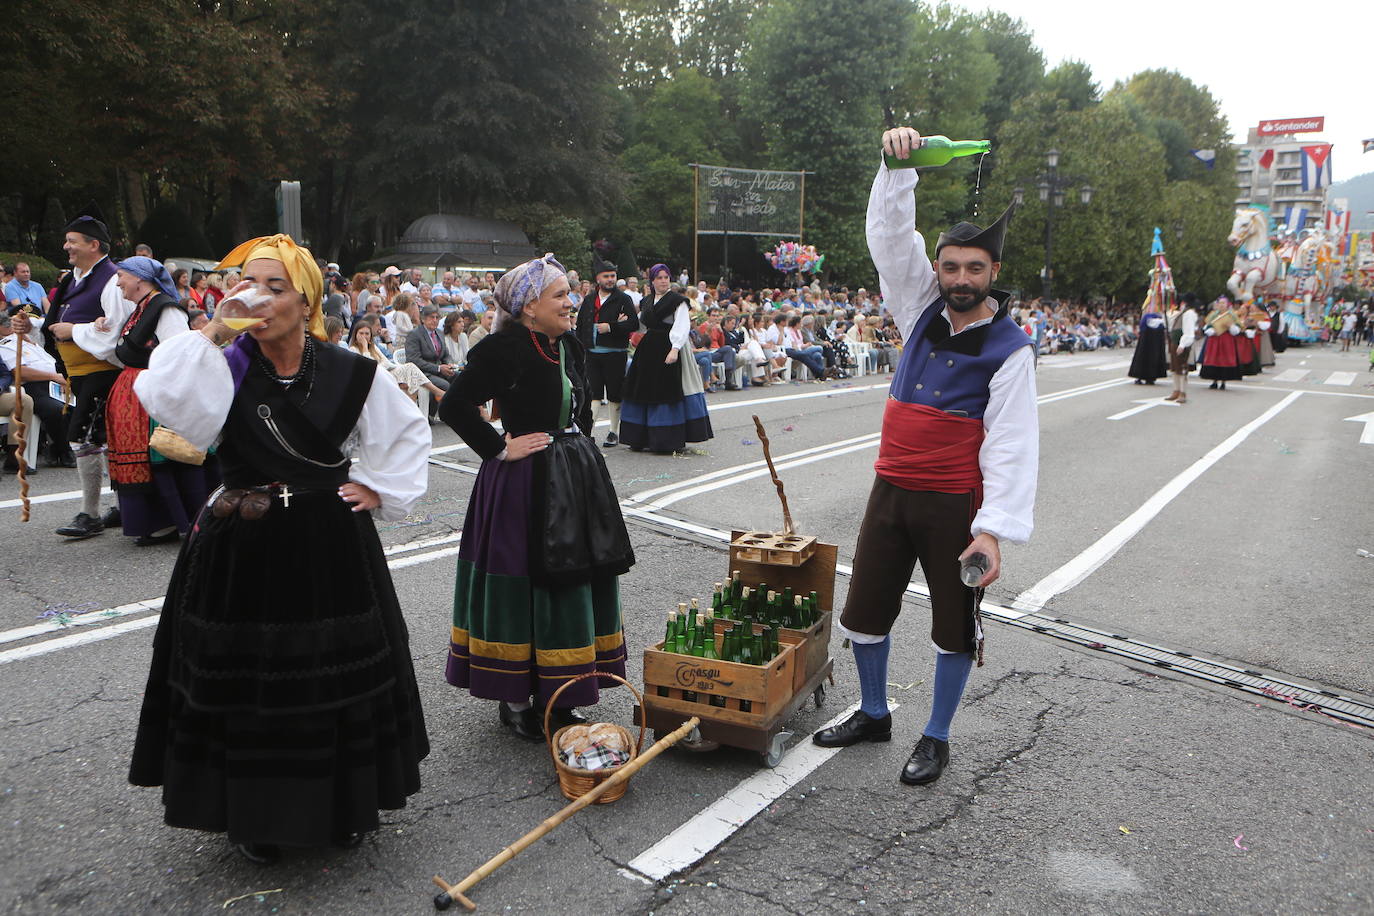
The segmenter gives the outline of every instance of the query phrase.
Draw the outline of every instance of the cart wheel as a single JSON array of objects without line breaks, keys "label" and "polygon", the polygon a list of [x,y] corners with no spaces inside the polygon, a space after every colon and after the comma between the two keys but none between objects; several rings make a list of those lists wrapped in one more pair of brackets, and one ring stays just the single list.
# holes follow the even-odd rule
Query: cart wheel
[{"label": "cart wheel", "polygon": [[813,693],[813,699],[815,707],[819,709],[823,707],[826,700],[826,690],[824,684],[822,684],[817,687]]},{"label": "cart wheel", "polygon": [[792,733],[784,731],[779,733],[773,737],[772,742],[768,751],[761,753],[760,758],[764,766],[771,769],[777,766],[782,760],[786,750],[786,742],[792,737]]},{"label": "cart wheel", "polygon": [[445,911],[452,905],[453,901],[451,896],[446,892],[441,892],[434,897],[433,902],[435,909],[439,911]]}]

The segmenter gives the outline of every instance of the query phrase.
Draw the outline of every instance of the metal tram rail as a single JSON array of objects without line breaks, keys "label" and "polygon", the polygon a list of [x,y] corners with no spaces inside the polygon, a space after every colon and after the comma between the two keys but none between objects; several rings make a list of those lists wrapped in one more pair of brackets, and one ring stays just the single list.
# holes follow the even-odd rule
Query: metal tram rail
[{"label": "metal tram rail", "polygon": [[[1146,665],[1317,714],[1344,724],[1374,729],[1374,701],[1300,683],[1278,675],[1265,673],[1227,662],[1156,645],[1144,640],[1038,613],[1021,615],[984,601],[982,612],[984,619],[1028,631],[1123,660]],[[626,505],[626,518],[667,535],[728,551],[729,532],[668,515],[662,511],[646,512]],[[929,607],[929,597],[913,586],[908,586],[908,596]],[[848,566],[837,568],[838,575],[849,575]]]}]

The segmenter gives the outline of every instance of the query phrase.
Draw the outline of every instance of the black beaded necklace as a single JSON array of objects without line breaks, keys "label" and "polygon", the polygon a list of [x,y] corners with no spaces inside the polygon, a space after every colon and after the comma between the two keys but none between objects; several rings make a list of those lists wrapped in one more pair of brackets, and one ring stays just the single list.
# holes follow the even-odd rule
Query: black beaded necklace
[{"label": "black beaded necklace", "polygon": [[260,349],[255,349],[254,354],[259,365],[268,377],[285,389],[289,389],[295,383],[308,376],[308,382],[305,396],[302,400],[302,405],[308,400],[312,392],[315,379],[314,364],[314,345],[311,337],[307,332],[305,339],[300,365],[295,373],[289,376],[280,375],[270,361],[262,353]]}]

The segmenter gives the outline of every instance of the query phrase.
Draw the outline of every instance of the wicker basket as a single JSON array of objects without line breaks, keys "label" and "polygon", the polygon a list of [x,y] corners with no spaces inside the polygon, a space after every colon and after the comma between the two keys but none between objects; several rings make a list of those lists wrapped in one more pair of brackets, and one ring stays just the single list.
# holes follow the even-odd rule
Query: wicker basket
[{"label": "wicker basket", "polygon": [[[558,751],[558,739],[570,726],[565,727],[550,736],[551,712],[558,697],[567,687],[583,679],[595,677],[610,678],[628,687],[634,695],[639,706],[643,707],[644,697],[634,686],[619,676],[602,672],[588,672],[570,679],[560,686],[545,705],[544,730],[550,752],[559,780],[560,789],[567,799],[576,800],[602,782],[608,779],[637,756],[642,749],[645,736],[645,726],[641,724],[638,738],[626,762],[617,766],[592,771],[569,766],[560,759]],[[596,800],[595,804],[607,804],[622,798],[628,788],[628,779],[617,787],[613,788]],[[613,726],[621,732],[628,747],[631,740],[631,732],[621,726]]]}]

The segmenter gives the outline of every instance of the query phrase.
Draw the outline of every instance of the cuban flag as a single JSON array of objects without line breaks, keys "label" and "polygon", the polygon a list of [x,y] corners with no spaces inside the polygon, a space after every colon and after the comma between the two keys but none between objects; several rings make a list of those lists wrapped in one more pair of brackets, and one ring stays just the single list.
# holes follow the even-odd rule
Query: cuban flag
[{"label": "cuban flag", "polygon": [[1191,149],[1190,153],[1201,162],[1210,170],[1214,168],[1217,153],[1215,149]]},{"label": "cuban flag", "polygon": [[1289,233],[1294,233],[1299,231],[1305,227],[1308,213],[1308,208],[1291,205],[1285,209],[1285,231]]},{"label": "cuban flag", "polygon": [[1328,231],[1343,234],[1349,232],[1350,226],[1350,216],[1347,199],[1342,198],[1331,201],[1325,215],[1325,227]]},{"label": "cuban flag", "polygon": [[1301,147],[1301,184],[1303,192],[1331,186],[1331,144],[1320,144]]}]

